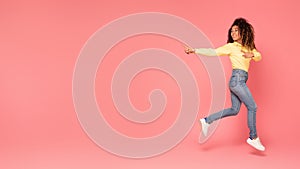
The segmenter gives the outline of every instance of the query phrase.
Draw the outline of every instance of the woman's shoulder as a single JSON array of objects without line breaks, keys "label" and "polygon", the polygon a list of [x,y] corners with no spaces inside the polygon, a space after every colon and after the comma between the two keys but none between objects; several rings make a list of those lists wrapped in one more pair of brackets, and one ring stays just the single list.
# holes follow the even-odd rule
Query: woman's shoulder
[{"label": "woman's shoulder", "polygon": [[235,46],[240,47],[242,46],[240,44],[236,42],[231,42],[233,43],[230,42],[225,44],[222,46],[231,47],[237,47]]},{"label": "woman's shoulder", "polygon": [[219,47],[229,47],[234,46],[234,43],[229,43],[231,42],[224,44]]},{"label": "woman's shoulder", "polygon": [[235,46],[242,47],[243,45],[237,42],[232,42],[234,43],[230,43],[230,45]]}]

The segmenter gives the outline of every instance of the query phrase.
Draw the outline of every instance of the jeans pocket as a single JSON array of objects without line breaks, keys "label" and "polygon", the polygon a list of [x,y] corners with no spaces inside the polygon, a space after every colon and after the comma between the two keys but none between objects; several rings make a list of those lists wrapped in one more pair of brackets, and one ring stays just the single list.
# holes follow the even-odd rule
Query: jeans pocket
[{"label": "jeans pocket", "polygon": [[247,81],[247,77],[245,76],[240,76],[239,79],[240,82],[246,82]]}]

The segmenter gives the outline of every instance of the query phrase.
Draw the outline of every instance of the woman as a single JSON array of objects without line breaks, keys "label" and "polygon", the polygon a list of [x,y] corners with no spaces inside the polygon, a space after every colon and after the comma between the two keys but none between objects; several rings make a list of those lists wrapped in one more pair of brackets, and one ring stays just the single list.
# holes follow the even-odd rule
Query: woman
[{"label": "woman", "polygon": [[241,103],[244,103],[247,108],[248,127],[250,131],[247,141],[248,144],[261,151],[265,151],[265,147],[261,143],[259,137],[257,136],[256,123],[256,114],[257,106],[246,84],[248,77],[248,71],[250,64],[251,60],[257,61],[261,60],[261,55],[256,49],[254,41],[254,30],[251,24],[247,22],[244,18],[237,18],[233,23],[228,32],[228,37],[227,44],[216,49],[206,48],[199,48],[195,49],[190,47],[186,47],[185,50],[186,54],[194,53],[207,56],[229,56],[233,69],[231,78],[229,84],[231,95],[232,107],[210,115],[207,117],[200,119],[200,121],[202,128],[202,133],[206,136],[209,127],[211,123],[215,121],[224,117],[233,116],[238,114],[240,110]]}]

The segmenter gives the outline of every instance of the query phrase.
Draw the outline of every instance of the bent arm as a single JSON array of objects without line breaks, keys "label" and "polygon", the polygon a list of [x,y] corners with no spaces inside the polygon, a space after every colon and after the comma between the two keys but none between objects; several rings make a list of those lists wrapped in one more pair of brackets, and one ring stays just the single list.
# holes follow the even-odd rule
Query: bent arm
[{"label": "bent arm", "polygon": [[261,53],[256,50],[255,48],[252,52],[253,54],[253,55],[252,59],[257,62],[258,60],[259,62],[262,58]]}]

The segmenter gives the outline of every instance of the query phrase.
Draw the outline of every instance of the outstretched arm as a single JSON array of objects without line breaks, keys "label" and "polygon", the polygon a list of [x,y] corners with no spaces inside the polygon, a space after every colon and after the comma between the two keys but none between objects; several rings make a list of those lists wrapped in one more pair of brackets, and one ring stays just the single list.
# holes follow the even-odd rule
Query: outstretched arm
[{"label": "outstretched arm", "polygon": [[184,45],[185,51],[185,53],[190,54],[190,53],[194,53],[206,56],[222,56],[229,55],[230,53],[230,49],[228,45],[227,44],[225,45],[220,47],[216,49],[208,48],[192,48],[188,46]]},{"label": "outstretched arm", "polygon": [[195,53],[198,54],[208,56],[217,56],[217,54],[215,50],[216,49],[206,48],[192,48],[188,46],[184,45],[186,55],[187,54]]}]

